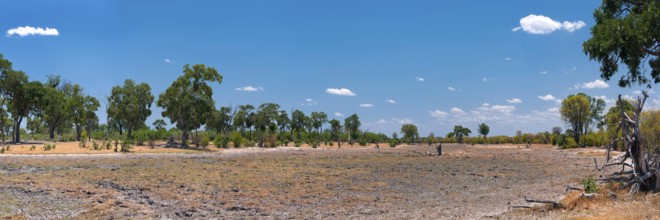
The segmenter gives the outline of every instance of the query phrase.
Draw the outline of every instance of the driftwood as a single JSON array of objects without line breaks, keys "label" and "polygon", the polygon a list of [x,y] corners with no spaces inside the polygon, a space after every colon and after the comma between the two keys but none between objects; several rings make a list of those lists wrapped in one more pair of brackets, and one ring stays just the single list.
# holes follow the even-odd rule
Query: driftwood
[{"label": "driftwood", "polygon": [[537,203],[550,204],[554,207],[552,208],[559,208],[563,207],[561,203],[549,200],[542,200],[530,199],[525,196],[525,201],[529,203]]},{"label": "driftwood", "polygon": [[[632,119],[624,110],[624,105],[620,94],[618,97],[618,101],[620,109],[621,120],[616,129],[617,133],[621,130],[623,137],[619,138],[614,137],[607,148],[607,159],[604,165],[598,169],[602,171],[605,167],[617,165],[622,165],[622,170],[618,174],[622,174],[626,167],[630,167],[632,172],[627,181],[621,188],[626,188],[631,186],[630,194],[639,191],[655,191],[660,190],[660,155],[655,152],[652,156],[642,144],[642,136],[640,130],[640,119],[643,107],[648,96],[647,92],[643,90],[642,97],[638,97]],[[626,152],[621,156],[611,160],[610,153],[611,149],[617,142],[623,142]],[[626,162],[630,159],[630,163]]]},{"label": "driftwood", "polygon": [[568,192],[572,190],[578,191],[582,191],[583,189],[581,188],[568,185],[566,185],[566,187],[565,191]]}]

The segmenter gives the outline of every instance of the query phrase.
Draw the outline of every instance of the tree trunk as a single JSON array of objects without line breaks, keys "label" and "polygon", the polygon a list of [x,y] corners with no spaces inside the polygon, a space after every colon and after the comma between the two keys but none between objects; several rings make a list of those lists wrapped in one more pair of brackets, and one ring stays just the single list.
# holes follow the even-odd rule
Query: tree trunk
[{"label": "tree trunk", "polygon": [[182,140],[181,145],[181,147],[186,148],[188,147],[187,142],[189,134],[189,131],[185,130],[182,131],[181,142]]},{"label": "tree trunk", "polygon": [[20,143],[20,125],[22,121],[22,117],[18,116],[20,117],[16,117],[14,121],[14,143]]},{"label": "tree trunk", "polygon": [[55,127],[53,126],[49,126],[49,137],[52,141],[54,139],[55,131]]},{"label": "tree trunk", "polygon": [[81,126],[77,124],[75,126],[74,124],[76,135],[76,141],[80,141],[81,137]]}]

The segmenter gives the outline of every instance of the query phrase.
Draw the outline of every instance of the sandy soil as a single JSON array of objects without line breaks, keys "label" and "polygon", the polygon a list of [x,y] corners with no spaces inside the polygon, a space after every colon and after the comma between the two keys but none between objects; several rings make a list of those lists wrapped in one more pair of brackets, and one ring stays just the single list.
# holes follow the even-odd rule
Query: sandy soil
[{"label": "sandy soil", "polygon": [[560,200],[564,194],[565,185],[579,185],[579,181],[588,176],[598,177],[592,160],[603,156],[581,153],[599,149],[559,150],[549,146],[534,146],[530,148],[515,146],[466,146],[444,145],[444,155],[439,157],[422,155],[435,149],[428,146],[406,146],[391,148],[378,148],[323,148],[319,149],[286,147],[271,149],[249,148],[187,152],[118,154],[20,155],[0,154],[0,213],[0,217],[17,218],[68,218],[83,219],[116,218],[334,218],[389,219],[413,218],[424,219],[456,219],[494,217],[506,212],[511,205],[526,205],[523,196],[545,199]]}]

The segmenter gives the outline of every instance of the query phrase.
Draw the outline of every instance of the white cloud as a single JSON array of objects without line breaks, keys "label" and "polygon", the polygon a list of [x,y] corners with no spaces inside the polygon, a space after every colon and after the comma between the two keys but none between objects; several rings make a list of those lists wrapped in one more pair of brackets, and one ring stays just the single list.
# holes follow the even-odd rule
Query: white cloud
[{"label": "white cloud", "polygon": [[544,71],[546,70],[539,72],[540,74],[544,75],[548,73],[548,71]]},{"label": "white cloud", "polygon": [[25,27],[20,27],[14,28],[7,30],[6,35],[9,37],[13,35],[18,35],[16,36],[22,37],[30,35],[52,36],[56,36],[60,35],[58,30],[54,28],[50,28],[46,27],[45,29],[40,27],[23,26]]},{"label": "white cloud", "polygon": [[512,29],[512,31],[516,32],[522,30],[530,34],[535,34],[544,35],[549,34],[561,29],[565,30],[569,32],[573,32],[582,28],[586,26],[586,23],[582,21],[577,21],[573,22],[565,21],[562,23],[554,20],[548,17],[541,15],[537,15],[531,14],[527,16],[520,19],[520,26]]},{"label": "white cloud", "polygon": [[482,106],[486,107],[490,106],[490,103],[483,103]]},{"label": "white cloud", "polygon": [[559,100],[552,95],[550,94],[548,94],[544,96],[538,96],[538,98],[544,101],[555,101],[559,102],[561,100]]},{"label": "white cloud", "polygon": [[565,30],[569,32],[573,32],[582,28],[587,25],[586,24],[586,23],[582,21],[571,22],[565,21],[562,24],[562,26]]},{"label": "white cloud", "polygon": [[522,103],[522,100],[518,98],[514,98],[510,100],[507,99],[506,102],[514,104],[517,104]]},{"label": "white cloud", "polygon": [[305,99],[306,102],[313,102],[313,99],[309,98]]},{"label": "white cloud", "polygon": [[602,80],[598,79],[596,79],[595,81],[578,84],[574,86],[574,89],[581,89],[579,88],[586,89],[599,89],[608,88],[609,86],[607,83]]},{"label": "white cloud", "polygon": [[456,88],[450,86],[449,88],[448,86],[448,90],[452,91],[456,91]]},{"label": "white cloud", "polygon": [[367,104],[369,103],[365,104],[360,104],[359,106],[363,108],[370,108],[375,106],[372,104]]},{"label": "white cloud", "polygon": [[346,96],[355,96],[357,95],[350,90],[345,88],[336,89],[338,88],[328,88],[325,92],[333,95]]},{"label": "white cloud", "polygon": [[489,80],[486,78],[482,78],[482,79],[483,82],[487,82]]},{"label": "white cloud", "polygon": [[455,107],[454,107],[450,109],[451,113],[456,114],[465,114],[465,113],[462,109]]},{"label": "white cloud", "polygon": [[344,115],[343,114],[339,112],[335,112],[334,115],[337,117],[344,117]]},{"label": "white cloud", "polygon": [[169,63],[173,62],[169,59],[164,59],[164,62]]},{"label": "white cloud", "polygon": [[235,88],[236,91],[253,92],[264,91],[264,88],[262,87],[246,86],[244,87]]},{"label": "white cloud", "polygon": [[375,122],[378,124],[386,124],[387,122],[387,120],[383,119],[381,119]]},{"label": "white cloud", "polygon": [[385,100],[385,101],[392,104],[396,104],[397,102],[396,101],[391,99],[389,99]]},{"label": "white cloud", "polygon": [[433,118],[440,119],[445,119],[448,115],[448,113],[440,110],[433,110],[435,111],[430,111],[429,113]]},{"label": "white cloud", "polygon": [[636,90],[632,92],[634,95],[638,95],[642,94],[642,91],[640,90]]},{"label": "white cloud", "polygon": [[516,110],[517,109],[513,106],[497,105],[495,105],[491,107],[492,110],[497,111],[501,113],[510,113]]},{"label": "white cloud", "polygon": [[512,61],[512,58],[507,57],[503,60],[508,61]]},{"label": "white cloud", "polygon": [[420,82],[424,82],[425,80],[425,78],[420,77],[416,77],[416,80]]},{"label": "white cloud", "polygon": [[395,123],[402,124],[415,124],[415,123],[412,119],[406,118],[398,119],[400,118],[392,118],[392,119]]}]

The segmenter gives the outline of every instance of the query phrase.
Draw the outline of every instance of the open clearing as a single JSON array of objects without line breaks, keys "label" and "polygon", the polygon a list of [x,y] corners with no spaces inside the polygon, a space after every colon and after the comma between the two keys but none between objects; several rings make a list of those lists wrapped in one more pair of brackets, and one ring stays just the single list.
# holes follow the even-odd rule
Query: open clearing
[{"label": "open clearing", "polygon": [[443,145],[443,156],[421,156],[422,152],[433,152],[435,148],[427,146],[405,146],[394,148],[362,148],[320,149],[285,147],[270,149],[246,148],[187,153],[68,155],[0,155],[0,218],[67,218],[86,219],[109,218],[213,218],[217,217],[280,218],[353,218],[381,219],[420,218],[475,218],[498,216],[514,205],[527,205],[522,196],[540,199],[560,200],[564,194],[565,185],[579,185],[579,181],[589,176],[598,177],[599,173],[594,169],[593,158],[602,158],[601,154],[581,153],[599,151],[594,149],[572,150],[559,150],[549,146],[535,146],[530,149],[514,146],[469,146]]}]

